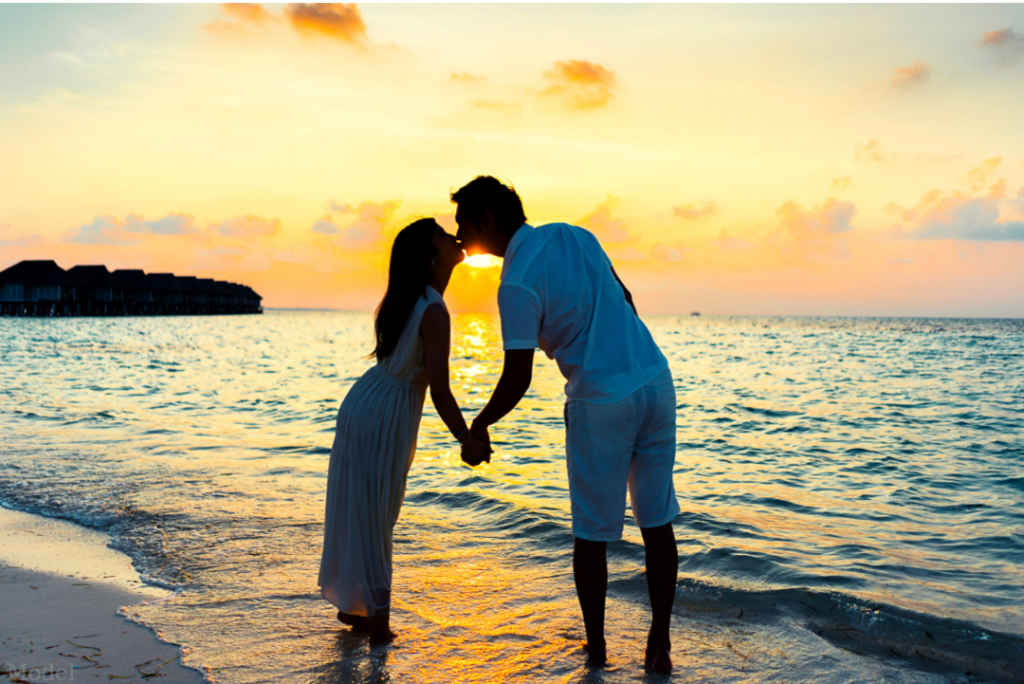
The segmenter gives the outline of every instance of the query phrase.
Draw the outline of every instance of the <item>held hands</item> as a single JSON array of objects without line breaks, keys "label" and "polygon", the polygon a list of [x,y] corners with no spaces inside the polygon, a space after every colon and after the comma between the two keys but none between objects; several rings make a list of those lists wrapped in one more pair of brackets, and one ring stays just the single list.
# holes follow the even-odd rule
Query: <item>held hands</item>
[{"label": "held hands", "polygon": [[493,452],[490,443],[490,439],[486,427],[481,427],[474,422],[467,435],[461,440],[462,444],[462,460],[472,466],[478,465],[483,461],[490,462],[490,456]]},{"label": "held hands", "polygon": [[492,450],[488,444],[478,439],[471,434],[467,434],[462,441],[462,448],[461,457],[464,462],[471,466],[476,466],[485,461],[490,463],[490,457]]}]

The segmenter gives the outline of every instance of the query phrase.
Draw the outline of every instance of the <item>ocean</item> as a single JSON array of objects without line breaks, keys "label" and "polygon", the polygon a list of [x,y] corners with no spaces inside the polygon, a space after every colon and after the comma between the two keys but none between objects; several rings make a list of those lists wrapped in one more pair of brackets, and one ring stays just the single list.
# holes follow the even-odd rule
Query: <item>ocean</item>
[{"label": "ocean", "polygon": [[[186,662],[215,682],[630,682],[670,680],[642,671],[648,615],[641,537],[628,512],[624,540],[609,545],[608,638],[611,666],[603,671],[583,668],[583,628],[571,575],[572,538],[565,471],[562,380],[553,362],[538,354],[533,386],[519,407],[491,431],[496,452],[491,463],[474,469],[461,463],[458,448],[427,400],[403,512],[395,531],[393,628],[400,636],[392,647],[374,650],[338,622],[317,588],[326,474],[336,412],[349,387],[371,365],[372,319],[368,313],[271,310],[262,316],[0,320],[0,505],[75,521],[108,532],[111,545],[129,554],[147,582],[175,590],[169,599],[130,607],[127,615],[184,648]],[[676,682],[1024,682],[1024,320],[664,316],[645,319],[671,365],[677,391],[678,431],[675,483],[683,512],[673,521],[681,559],[672,631]],[[495,315],[453,316],[452,386],[468,417],[483,405],[500,373],[500,332]]]}]

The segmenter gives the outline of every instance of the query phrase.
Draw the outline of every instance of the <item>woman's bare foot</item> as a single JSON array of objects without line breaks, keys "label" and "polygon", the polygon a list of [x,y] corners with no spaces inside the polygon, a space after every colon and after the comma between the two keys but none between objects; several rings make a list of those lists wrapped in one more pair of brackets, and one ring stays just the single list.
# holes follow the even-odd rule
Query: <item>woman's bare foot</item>
[{"label": "woman's bare foot", "polygon": [[607,659],[606,644],[603,638],[599,644],[591,645],[589,642],[584,645],[583,649],[588,655],[587,662],[587,666],[603,668],[607,665]]},{"label": "woman's bare foot", "polygon": [[344,624],[352,626],[354,630],[363,631],[370,631],[370,623],[368,618],[363,616],[355,616],[339,611],[337,615],[337,619]]},{"label": "woman's bare foot", "polygon": [[670,655],[671,646],[670,641],[667,635],[661,638],[656,638],[652,631],[650,632],[645,656],[645,665],[656,673],[670,673],[673,667]]}]

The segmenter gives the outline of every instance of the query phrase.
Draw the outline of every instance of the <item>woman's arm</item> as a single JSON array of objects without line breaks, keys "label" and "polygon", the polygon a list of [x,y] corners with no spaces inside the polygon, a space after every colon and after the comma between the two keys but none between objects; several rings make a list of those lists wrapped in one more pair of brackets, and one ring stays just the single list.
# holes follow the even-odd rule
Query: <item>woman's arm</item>
[{"label": "woman's arm", "polygon": [[450,389],[449,372],[450,338],[450,316],[444,307],[437,303],[429,305],[424,314],[420,328],[420,335],[423,340],[429,385],[431,398],[439,415],[451,432],[470,453],[473,460],[479,463],[477,452],[484,450],[483,445],[469,433],[468,426]]}]

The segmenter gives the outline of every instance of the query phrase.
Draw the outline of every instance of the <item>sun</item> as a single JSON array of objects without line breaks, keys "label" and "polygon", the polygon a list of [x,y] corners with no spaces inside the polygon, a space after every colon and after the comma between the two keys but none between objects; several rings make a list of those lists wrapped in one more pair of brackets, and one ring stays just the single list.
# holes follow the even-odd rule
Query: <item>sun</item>
[{"label": "sun", "polygon": [[477,254],[475,255],[469,256],[465,259],[464,264],[474,268],[491,268],[500,267],[504,260],[489,254]]}]

